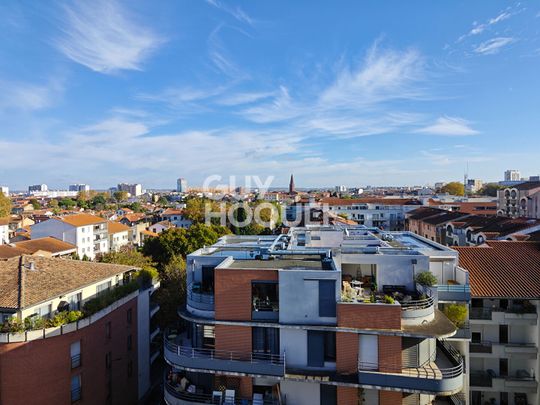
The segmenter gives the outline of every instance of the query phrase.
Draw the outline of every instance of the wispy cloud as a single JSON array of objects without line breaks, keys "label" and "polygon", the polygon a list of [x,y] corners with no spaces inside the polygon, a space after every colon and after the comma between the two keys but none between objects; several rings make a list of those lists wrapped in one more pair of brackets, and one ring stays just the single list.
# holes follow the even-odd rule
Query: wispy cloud
[{"label": "wispy cloud", "polygon": [[206,0],[208,4],[209,4],[227,13],[239,21],[253,26],[254,21],[244,10],[239,7],[231,7],[218,0]]},{"label": "wispy cloud", "polygon": [[510,37],[496,37],[498,38],[493,38],[482,43],[474,48],[474,52],[484,55],[489,55],[498,53],[502,48],[516,41],[515,39]]},{"label": "wispy cloud", "polygon": [[38,84],[14,81],[8,81],[0,80],[0,87],[2,90],[0,93],[0,112],[5,111],[19,110],[26,111],[31,111],[40,110],[49,107],[54,104],[55,99],[57,98],[63,87],[59,81],[53,80],[44,85]]},{"label": "wispy cloud", "polygon": [[439,117],[433,124],[416,130],[415,132],[420,133],[433,135],[448,136],[465,136],[474,135],[480,133],[472,128],[471,129],[470,123],[466,120],[460,118],[444,116],[445,117]]},{"label": "wispy cloud", "polygon": [[277,92],[273,91],[271,92],[242,92],[226,95],[216,101],[217,104],[228,106],[236,106],[248,104],[260,101],[275,96]]},{"label": "wispy cloud", "polygon": [[487,20],[487,22],[479,24],[475,22],[472,29],[468,33],[463,35],[459,38],[457,42],[461,42],[468,37],[478,35],[484,32],[485,30],[494,25],[505,20],[509,19],[514,13],[507,10],[500,13],[496,16]]},{"label": "wispy cloud", "polygon": [[55,42],[59,50],[70,59],[94,71],[102,73],[112,73],[123,70],[141,70],[143,63],[148,57],[163,41],[157,34],[140,22],[135,20],[119,3],[114,0],[108,1],[100,0],[91,2],[78,2],[64,6],[65,22],[60,26],[63,33]]}]

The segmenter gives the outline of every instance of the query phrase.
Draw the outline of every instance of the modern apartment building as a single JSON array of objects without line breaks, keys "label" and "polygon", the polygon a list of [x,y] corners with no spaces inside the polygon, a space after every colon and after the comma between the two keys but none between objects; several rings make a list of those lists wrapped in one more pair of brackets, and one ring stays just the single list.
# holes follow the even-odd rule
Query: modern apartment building
[{"label": "modern apartment building", "polygon": [[[385,232],[360,226],[335,225],[291,228],[287,234],[268,236],[224,236],[215,245],[195,251],[187,257],[187,305],[179,312],[181,323],[164,334],[164,357],[170,368],[165,383],[165,400],[168,405],[215,403],[314,405],[400,404],[467,403],[468,383],[467,372],[468,330],[458,328],[444,313],[446,306],[453,304],[465,307],[470,297],[467,272],[457,265],[457,252],[409,232]],[[438,282],[432,288],[415,283],[417,274],[430,272]]]},{"label": "modern apartment building", "polygon": [[120,191],[124,191],[130,194],[130,196],[135,197],[136,197],[142,194],[142,185],[140,184],[135,184],[121,183],[117,185],[117,190]]},{"label": "modern apartment building", "polygon": [[109,240],[107,220],[103,218],[87,214],[76,214],[63,217],[55,217],[38,223],[31,226],[32,238],[36,239],[51,236],[57,239],[68,242],[77,246],[77,253],[81,259],[85,256],[93,260],[98,253],[107,253],[109,250]]},{"label": "modern apartment building", "polygon": [[28,188],[28,190],[29,194],[30,194],[34,192],[47,192],[48,190],[48,186],[45,184],[39,184],[37,185],[30,185]]},{"label": "modern apartment building", "polygon": [[504,181],[507,182],[520,181],[521,177],[520,171],[519,170],[509,169],[504,172]]},{"label": "modern apartment building", "polygon": [[177,192],[181,193],[185,193],[188,191],[188,187],[187,180],[184,178],[178,178],[177,181],[177,189],[176,187]]},{"label": "modern apartment building", "polygon": [[534,181],[529,181],[518,184],[499,190],[498,191],[498,203],[497,207],[499,215],[516,218],[517,217],[535,218],[540,219],[540,182]]},{"label": "modern apartment building", "polygon": [[6,196],[9,196],[9,188],[6,186],[0,186],[0,193],[2,193]]},{"label": "modern apartment building", "polygon": [[80,191],[85,192],[90,190],[90,186],[86,184],[71,184],[73,185],[69,185],[69,191],[82,192]]},{"label": "modern apartment building", "polygon": [[62,405],[77,404],[84,405],[109,404],[130,405],[136,403],[149,391],[152,360],[159,352],[152,351],[151,338],[156,333],[152,328],[152,317],[160,310],[158,306],[151,304],[151,295],[159,284],[150,282],[138,284],[134,282],[111,303],[76,321],[56,326],[44,325],[10,330],[7,322],[14,318],[26,325],[32,322],[37,325],[41,318],[47,319],[65,311],[81,310],[89,300],[129,283],[135,269],[129,266],[23,255],[0,261],[0,319],[4,322],[0,336],[0,403],[4,405]]},{"label": "modern apartment building", "polygon": [[460,247],[455,249],[459,251],[460,265],[469,270],[472,300],[470,315],[470,328],[472,335],[472,341],[470,345],[470,385],[472,405],[531,405],[540,403],[540,397],[538,379],[539,371],[538,350],[540,333],[538,319],[538,313],[540,301],[540,243],[499,241],[491,241],[482,247]]},{"label": "modern apartment building", "polygon": [[131,239],[130,235],[131,231],[131,228],[119,222],[113,221],[107,221],[109,250],[112,251],[117,251],[121,248],[131,243]]}]

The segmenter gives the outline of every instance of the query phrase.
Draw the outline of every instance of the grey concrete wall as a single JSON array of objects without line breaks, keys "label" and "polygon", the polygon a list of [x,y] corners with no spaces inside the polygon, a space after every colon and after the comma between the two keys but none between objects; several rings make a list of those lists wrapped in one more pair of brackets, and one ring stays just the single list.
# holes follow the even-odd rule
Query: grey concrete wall
[{"label": "grey concrete wall", "polygon": [[335,280],[336,284],[336,302],[340,299],[341,283],[341,273],[336,271],[326,270],[321,271],[299,270],[279,270],[279,322],[286,324],[309,324],[313,325],[320,324],[327,325],[336,324],[336,317],[319,317],[319,299],[318,280]]}]

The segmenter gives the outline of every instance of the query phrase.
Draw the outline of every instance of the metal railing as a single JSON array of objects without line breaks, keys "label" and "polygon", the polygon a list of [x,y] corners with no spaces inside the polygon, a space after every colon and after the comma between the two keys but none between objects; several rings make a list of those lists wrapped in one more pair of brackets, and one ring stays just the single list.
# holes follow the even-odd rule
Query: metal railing
[{"label": "metal railing", "polygon": [[492,315],[493,309],[491,308],[482,308],[474,307],[470,308],[470,316],[469,314],[470,319],[479,320],[490,320],[492,319]]},{"label": "metal railing", "polygon": [[452,338],[457,339],[455,338],[462,339],[470,339],[471,337],[470,323],[466,322],[465,323],[459,326],[457,330],[455,335],[452,336]]},{"label": "metal railing", "polygon": [[214,300],[214,294],[210,293],[200,292],[193,292],[193,283],[189,283],[187,287],[187,296],[188,302],[191,302],[193,304],[202,304],[205,308],[209,307],[213,307],[215,303]]},{"label": "metal railing", "polygon": [[256,311],[272,311],[277,312],[279,309],[279,301],[270,301],[260,300],[253,303],[253,310]]},{"label": "metal railing", "polygon": [[487,387],[491,387],[492,385],[492,375],[485,371],[471,371],[470,376],[470,386]]},{"label": "metal railing", "polygon": [[[190,393],[186,391],[182,391],[176,390],[174,386],[168,382],[165,382],[165,388],[167,392],[172,396],[178,399],[189,402],[197,403],[220,404],[224,403],[224,398],[220,401],[219,397],[215,397],[213,394],[201,393]],[[249,399],[241,398],[235,398],[234,402],[230,402],[231,405],[253,405],[253,400]],[[279,400],[273,400],[265,399],[261,402],[256,402],[256,404],[265,405],[275,405],[279,404]]]},{"label": "metal railing", "polygon": [[471,342],[470,345],[470,352],[473,353],[492,353],[492,342],[488,341],[482,341],[478,342]]},{"label": "metal railing", "polygon": [[71,368],[73,369],[81,366],[81,355],[79,354],[77,355],[75,355],[71,356]]},{"label": "metal railing", "polygon": [[399,301],[399,302],[403,311],[414,310],[425,309],[433,306],[434,304],[434,300],[431,296],[424,299],[406,301],[406,302]]},{"label": "metal railing", "polygon": [[180,346],[172,342],[165,337],[165,347],[170,351],[174,352],[180,356],[196,359],[196,358],[224,360],[266,364],[281,365],[285,368],[285,356],[265,353],[242,352],[228,351],[212,349],[187,347],[188,346]]}]

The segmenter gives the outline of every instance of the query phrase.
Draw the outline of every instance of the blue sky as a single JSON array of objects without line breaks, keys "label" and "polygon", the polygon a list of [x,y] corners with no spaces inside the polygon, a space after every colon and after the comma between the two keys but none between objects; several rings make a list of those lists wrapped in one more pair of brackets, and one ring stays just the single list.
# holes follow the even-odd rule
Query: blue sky
[{"label": "blue sky", "polygon": [[174,187],[176,177],[186,177],[191,185],[201,184],[207,175],[275,177],[274,186],[287,185],[289,173],[294,173],[297,187],[424,184],[461,179],[468,161],[470,177],[498,180],[506,168],[520,169],[524,175],[540,174],[540,4],[536,2],[471,1],[252,1],[198,0],[147,2],[140,1],[44,2],[8,0],[0,3],[0,183],[16,190],[41,181],[61,189],[73,182],[85,182],[96,188],[106,188],[123,181],[140,182],[147,188]]}]

